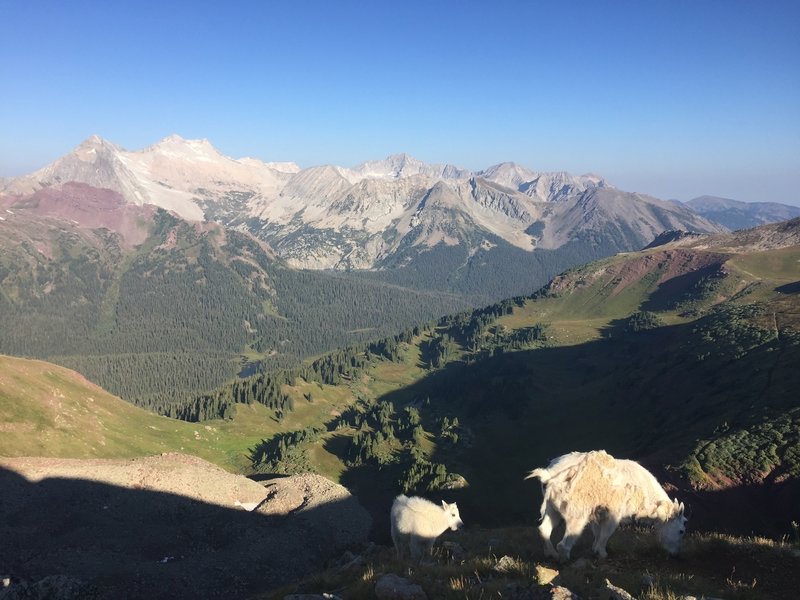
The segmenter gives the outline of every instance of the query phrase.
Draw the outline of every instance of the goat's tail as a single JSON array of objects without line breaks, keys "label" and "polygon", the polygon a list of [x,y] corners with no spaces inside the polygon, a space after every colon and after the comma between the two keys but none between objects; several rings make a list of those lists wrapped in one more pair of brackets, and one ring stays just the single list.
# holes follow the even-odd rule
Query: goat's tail
[{"label": "goat's tail", "polygon": [[544,485],[551,477],[550,472],[545,468],[537,468],[530,472],[524,479],[538,478]]}]

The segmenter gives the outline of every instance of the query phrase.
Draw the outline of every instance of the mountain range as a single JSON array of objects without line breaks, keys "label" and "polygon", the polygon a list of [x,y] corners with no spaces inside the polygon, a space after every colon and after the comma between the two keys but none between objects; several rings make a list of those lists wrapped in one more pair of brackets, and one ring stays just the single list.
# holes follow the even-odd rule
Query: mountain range
[{"label": "mountain range", "polygon": [[800,207],[771,202],[745,202],[713,196],[700,196],[687,202],[687,205],[699,214],[732,230],[750,228],[765,224],[788,220],[800,216]]},{"label": "mountain range", "polygon": [[[666,229],[715,232],[726,229],[683,204],[620,190],[598,175],[574,176],[564,172],[538,172],[508,161],[476,172],[445,164],[427,164],[403,153],[349,168],[327,165],[302,169],[292,162],[266,163],[252,158],[232,159],[218,152],[207,140],[188,140],[172,135],[143,150],[131,152],[97,136],[90,137],[71,152],[32,174],[0,182],[0,191],[7,205],[48,189],[57,195],[65,183],[76,182],[115,192],[129,204],[158,206],[190,221],[209,220],[250,232],[265,242],[291,267],[368,271],[389,282],[410,281],[414,286],[460,292],[486,301],[533,290],[570,265],[612,254],[641,248]],[[430,269],[431,262],[438,267],[425,279],[407,272]],[[480,279],[499,279],[488,285]]]},{"label": "mountain range", "polygon": [[[722,231],[721,216],[734,209],[752,219],[778,217],[787,207],[743,209],[734,201],[698,200],[696,210],[717,209],[717,224],[692,212],[691,207],[618,190],[599,177],[539,174],[509,162],[475,173],[447,165],[429,165],[402,154],[348,169],[228,159],[205,143],[172,137],[141,153],[129,153],[96,137],[36,174],[0,183],[0,352],[47,359],[78,370],[83,377],[45,363],[0,357],[0,454],[119,458],[172,450],[188,451],[252,475],[314,470],[346,484],[373,513],[377,531],[388,534],[387,507],[398,492],[443,495],[457,501],[472,528],[531,524],[536,520],[539,488],[523,481],[523,473],[565,451],[599,448],[640,461],[695,511],[692,528],[787,538],[796,530],[800,472],[800,411],[796,399],[800,353],[800,219],[740,231],[704,234],[695,230]],[[100,489],[94,518],[121,527],[119,506]],[[123,405],[84,378],[140,405],[201,424],[178,423]],[[706,567],[712,551],[680,562],[680,577]],[[792,597],[795,569],[763,597]],[[174,556],[171,545],[144,553],[151,568]],[[528,294],[470,311],[482,298],[511,296],[519,289]],[[140,539],[142,517],[135,513],[124,527]],[[220,540],[208,538],[198,553],[220,552]],[[506,533],[486,532],[491,553]],[[78,530],[99,539],[95,520]],[[228,532],[199,520],[198,531]],[[164,502],[138,497],[131,507]],[[757,563],[750,549],[741,564]],[[536,280],[550,279],[536,294]],[[11,474],[19,490],[25,481]],[[234,537],[247,538],[244,525]]]}]

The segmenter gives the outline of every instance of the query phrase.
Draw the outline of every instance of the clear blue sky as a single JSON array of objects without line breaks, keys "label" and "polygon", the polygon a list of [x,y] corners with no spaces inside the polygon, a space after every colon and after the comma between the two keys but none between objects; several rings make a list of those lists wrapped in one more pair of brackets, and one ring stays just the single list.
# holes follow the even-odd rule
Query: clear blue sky
[{"label": "clear blue sky", "polygon": [[491,2],[298,0],[237,2],[0,0],[0,176],[14,176],[40,168],[95,133],[130,150],[143,148],[170,134],[209,139],[225,155],[296,161],[302,166],[331,163],[347,166],[405,151],[427,162],[448,162],[475,170],[509,159],[534,169],[600,173],[623,189],[683,200],[703,194],[800,204],[800,5],[799,1],[549,1]]}]

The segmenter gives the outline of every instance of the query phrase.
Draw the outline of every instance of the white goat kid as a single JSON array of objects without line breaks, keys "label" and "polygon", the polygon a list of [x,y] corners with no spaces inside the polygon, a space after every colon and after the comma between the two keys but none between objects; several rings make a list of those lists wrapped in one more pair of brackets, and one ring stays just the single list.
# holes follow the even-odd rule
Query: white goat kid
[{"label": "white goat kid", "polygon": [[407,548],[412,558],[417,559],[422,557],[423,551],[429,554],[437,537],[449,528],[455,531],[463,526],[456,503],[450,504],[443,501],[440,506],[420,497],[408,497],[399,494],[395,499],[391,508],[391,535],[399,557],[403,557]]},{"label": "white goat kid", "polygon": [[[545,468],[535,469],[526,478],[540,478],[544,497],[541,509],[542,520],[539,529],[544,542],[545,554],[563,561],[569,560],[571,549],[588,523],[594,535],[593,551],[601,557],[607,557],[606,546],[608,540],[620,524],[634,520],[654,523],[660,543],[672,556],[679,552],[687,520],[684,514],[684,505],[676,500],[671,500],[652,474],[635,461],[616,459],[601,450],[583,453],[575,452],[558,457]],[[565,521],[565,534],[554,549],[551,539],[552,530]]]}]

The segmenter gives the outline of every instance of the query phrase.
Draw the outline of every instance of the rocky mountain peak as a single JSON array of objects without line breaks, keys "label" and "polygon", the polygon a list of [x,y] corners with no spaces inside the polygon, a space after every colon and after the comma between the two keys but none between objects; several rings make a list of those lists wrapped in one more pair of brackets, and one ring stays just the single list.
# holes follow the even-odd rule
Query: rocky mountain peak
[{"label": "rocky mountain peak", "polygon": [[172,134],[146,149],[145,152],[152,153],[156,153],[177,159],[192,160],[199,160],[207,162],[226,158],[206,139],[185,139],[176,134]]},{"label": "rocky mountain peak", "polygon": [[291,174],[295,174],[301,171],[301,167],[294,162],[286,161],[278,161],[264,162],[258,159],[250,157],[244,157],[237,160],[239,163],[252,168],[259,168],[266,167],[281,173]]},{"label": "rocky mountain peak", "polygon": [[491,166],[477,174],[484,179],[514,190],[519,190],[521,186],[528,182],[535,180],[538,176],[538,173],[513,162],[504,162]]},{"label": "rocky mountain peak", "polygon": [[589,172],[591,173],[586,173],[580,176],[581,179],[593,184],[597,187],[612,187],[605,178],[598,174],[593,173]]},{"label": "rocky mountain peak", "polygon": [[80,143],[70,154],[85,162],[95,162],[99,156],[111,154],[116,154],[123,151],[122,148],[108,141],[96,134],[94,134]]},{"label": "rocky mountain peak", "polygon": [[134,205],[152,204],[174,212],[191,221],[214,220],[227,224],[248,222],[268,242],[281,249],[282,256],[295,265],[311,268],[352,267],[371,269],[414,246],[422,251],[440,243],[473,245],[489,234],[525,251],[537,248],[556,249],[588,233],[612,240],[614,249],[640,248],[665,229],[720,230],[681,204],[675,205],[615,189],[597,174],[578,176],[565,172],[538,172],[509,161],[475,172],[449,164],[430,164],[403,152],[348,168],[326,165],[302,169],[293,163],[267,163],[251,158],[236,160],[221,154],[207,139],[187,139],[173,133],[145,150],[128,152],[94,135],[71,153],[32,175],[12,181],[3,188],[14,193],[31,193],[48,186],[74,181],[115,191]]},{"label": "rocky mountain peak", "polygon": [[471,176],[471,172],[449,164],[429,164],[405,153],[397,153],[389,156],[383,160],[365,162],[353,168],[353,172],[365,178],[398,179],[420,175],[435,179],[465,179]]}]

